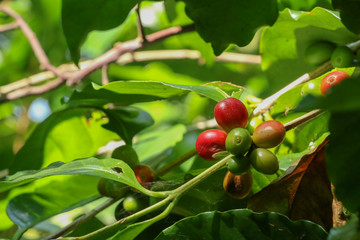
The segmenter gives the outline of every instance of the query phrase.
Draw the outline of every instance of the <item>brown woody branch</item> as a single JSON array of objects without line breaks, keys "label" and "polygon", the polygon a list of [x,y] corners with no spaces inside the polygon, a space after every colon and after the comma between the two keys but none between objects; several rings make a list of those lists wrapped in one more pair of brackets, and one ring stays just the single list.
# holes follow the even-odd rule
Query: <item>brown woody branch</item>
[{"label": "brown woody branch", "polygon": [[28,40],[40,64],[40,68],[46,70],[52,71],[53,72],[58,76],[60,77],[60,74],[57,68],[51,64],[40,43],[35,34],[21,16],[17,13],[4,5],[0,5],[0,11],[1,11],[10,16],[14,18],[15,20],[14,24],[15,24],[21,29],[25,36]]},{"label": "brown woody branch", "polygon": [[[189,59],[198,60],[202,58],[200,52],[195,50],[180,49],[178,50],[157,50],[141,51],[122,54],[116,61],[117,64],[122,65],[128,64],[134,62],[139,62],[159,60],[164,60]],[[3,86],[0,86],[0,96],[3,95],[0,99],[0,103],[3,102],[16,99],[22,97],[27,96],[27,92],[31,94],[32,90],[30,90],[33,84],[34,86],[52,79],[56,77],[54,73],[49,71],[45,71]],[[261,64],[261,57],[257,55],[244,54],[225,52],[223,54],[215,58],[215,61],[222,62],[229,62],[253,64]],[[64,64],[58,67],[59,71],[64,74],[65,73],[70,74],[79,70],[74,64]],[[79,63],[81,69],[84,69],[91,65],[94,60],[88,60]],[[46,86],[44,87],[43,92],[47,92]]]},{"label": "brown woody branch", "polygon": [[7,24],[0,25],[0,30],[1,34],[3,32],[9,31],[15,29],[19,27],[19,24],[15,21]]}]

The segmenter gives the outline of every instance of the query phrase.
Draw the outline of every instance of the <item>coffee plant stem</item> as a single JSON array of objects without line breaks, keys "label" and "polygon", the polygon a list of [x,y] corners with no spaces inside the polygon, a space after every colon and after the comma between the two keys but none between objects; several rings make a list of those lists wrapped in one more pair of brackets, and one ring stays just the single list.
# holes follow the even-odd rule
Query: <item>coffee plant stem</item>
[{"label": "coffee plant stem", "polygon": [[79,225],[87,221],[95,216],[100,212],[109,207],[117,201],[116,199],[108,199],[107,201],[95,208],[86,214],[85,214],[78,218],[68,225],[56,232],[42,239],[43,240],[48,240],[57,238],[69,232],[75,228]]}]

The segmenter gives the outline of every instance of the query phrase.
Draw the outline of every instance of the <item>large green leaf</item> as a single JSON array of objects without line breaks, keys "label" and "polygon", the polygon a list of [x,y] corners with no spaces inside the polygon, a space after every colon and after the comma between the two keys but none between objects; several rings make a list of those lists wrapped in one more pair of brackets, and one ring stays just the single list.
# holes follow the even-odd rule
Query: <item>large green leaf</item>
[{"label": "large green leaf", "polygon": [[37,126],[24,145],[17,154],[10,168],[10,174],[23,170],[38,169],[51,163],[57,161],[68,162],[74,159],[88,157],[95,155],[99,147],[103,146],[109,141],[117,137],[115,134],[102,128],[101,124],[106,123],[100,118],[93,117],[88,119],[84,117],[92,112],[88,109],[69,108],[61,111],[55,112],[43,122]]},{"label": "large green leaf", "polygon": [[117,109],[105,109],[103,110],[106,114],[110,121],[102,127],[106,127],[105,128],[115,132],[126,142],[124,143],[131,145],[133,137],[139,132],[145,128],[151,126],[154,122],[151,116],[146,112],[140,109],[135,108],[131,107],[125,107]]},{"label": "large green leaf", "polygon": [[359,123],[360,119],[360,110],[344,113],[332,113],[329,124],[330,136],[330,141],[326,150],[326,161],[329,177],[335,188],[335,193],[338,199],[343,203],[346,208],[352,212],[360,211],[360,202],[353,199],[360,199],[360,186],[357,184],[353,184],[360,182],[360,175],[357,173],[360,168],[360,163],[359,159],[360,153],[360,142],[358,139],[360,132],[360,127]]},{"label": "large green leaf", "polygon": [[34,170],[22,171],[10,176],[6,177],[5,180],[0,182],[0,193],[10,189],[41,178],[57,175],[88,175],[106,178],[123,183],[141,191],[146,191],[138,182],[133,171],[127,164],[120,160],[110,158],[104,159],[88,158],[86,159],[80,159],[67,163],[57,162],[52,164],[46,168],[36,171]]},{"label": "large green leaf", "polygon": [[265,240],[302,239],[317,240],[326,239],[327,234],[320,226],[308,221],[290,221],[286,216],[272,212],[256,214],[249,210],[233,210],[225,212],[209,212],[200,214],[196,216],[183,219],[163,231],[155,240],[184,239],[196,239],[218,240],[239,239],[256,240],[261,239]]},{"label": "large green leaf", "polygon": [[200,0],[194,1],[188,0],[184,0],[186,7],[186,13],[195,23],[196,29],[201,37],[207,42],[211,42],[215,55],[220,55],[222,51],[226,49],[229,44],[234,43],[240,46],[244,46],[250,43],[257,29],[265,25],[272,25],[275,21],[278,15],[277,3],[276,0],[255,0],[251,1],[241,0],[226,0],[222,1],[212,0]]},{"label": "large green leaf", "polygon": [[123,23],[132,8],[140,1],[136,0],[116,1],[118,0],[93,0],[89,1],[85,0],[74,1],[70,0],[62,0],[62,25],[64,33],[73,61],[77,64],[80,58],[80,46],[85,40],[89,32],[96,30],[107,30],[115,27]]},{"label": "large green leaf", "polygon": [[99,194],[94,196],[96,189],[97,178],[86,176],[69,176],[63,177],[47,182],[47,185],[37,187],[33,193],[28,193],[17,196],[15,198],[11,199],[7,207],[6,211],[9,217],[19,228],[17,232],[13,237],[17,240],[27,229],[48,218],[57,214],[71,210],[75,208],[80,207],[98,198]]},{"label": "large green leaf", "polygon": [[358,14],[360,10],[360,2],[355,0],[332,0],[333,7],[340,12],[340,14],[341,20],[348,29],[357,34],[359,34],[360,32],[360,27],[359,16]]},{"label": "large green leaf", "polygon": [[[174,146],[183,139],[183,136],[186,132],[186,128],[183,124],[179,124],[171,126],[161,128],[143,134],[139,136],[138,140],[134,143],[134,147],[139,157],[140,161],[145,161],[164,153],[165,151]],[[156,163],[156,161],[152,161],[152,163]]]},{"label": "large green leaf", "polygon": [[312,70],[317,67],[307,65],[304,61],[304,52],[307,47],[317,41],[330,41],[338,45],[343,45],[357,40],[359,37],[347,30],[335,13],[328,10],[316,7],[310,12],[302,12],[292,11],[288,9],[283,10],[275,24],[271,27],[264,29],[261,39],[260,50],[262,54],[262,68],[265,72],[270,82],[271,91],[275,91],[291,82],[303,74]]},{"label": "large green leaf", "polygon": [[95,90],[87,90],[75,93],[71,98],[71,102],[82,102],[104,104],[111,102],[115,103],[128,104],[139,102],[144,102],[158,100],[182,95],[191,91],[196,92],[200,94],[216,101],[220,101],[228,96],[225,91],[243,91],[243,88],[230,83],[218,82],[206,85],[182,85],[150,81],[115,81],[103,86],[94,85]]}]

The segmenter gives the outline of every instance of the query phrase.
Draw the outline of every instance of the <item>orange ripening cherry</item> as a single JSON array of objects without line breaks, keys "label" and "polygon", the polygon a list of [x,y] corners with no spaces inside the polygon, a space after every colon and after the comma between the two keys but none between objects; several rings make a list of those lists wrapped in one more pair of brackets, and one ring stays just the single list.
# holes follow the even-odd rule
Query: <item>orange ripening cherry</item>
[{"label": "orange ripening cherry", "polygon": [[223,187],[226,193],[233,197],[234,198],[238,199],[242,199],[246,197],[250,192],[252,188],[253,180],[252,172],[251,171],[247,171],[247,172],[241,175],[236,175],[228,171],[225,176],[223,183]]},{"label": "orange ripening cherry", "polygon": [[220,127],[226,132],[230,132],[232,129],[237,128],[245,128],[247,124],[248,120],[248,113],[246,108],[244,104],[239,100],[235,98],[227,98],[217,103],[214,110],[214,115],[217,122]]},{"label": "orange ripening cherry", "polygon": [[340,71],[335,71],[328,74],[322,79],[320,87],[322,95],[325,95],[332,86],[337,85],[342,81],[347,78],[351,78],[350,77],[346,72]]},{"label": "orange ripening cherry", "polygon": [[195,146],[198,153],[201,158],[208,160],[217,160],[211,156],[216,153],[222,151],[226,151],[225,145],[226,137],[227,139],[227,134],[223,131],[215,129],[210,129],[212,130],[207,130],[201,133],[197,138]]},{"label": "orange ripening cherry", "polygon": [[149,166],[143,165],[138,165],[134,167],[133,170],[138,181],[141,185],[147,188],[150,188],[151,183],[154,181],[154,174],[152,170]]},{"label": "orange ripening cherry", "polygon": [[286,132],[286,130],[283,124],[278,121],[274,120],[270,120],[262,123],[255,128],[253,135],[253,141],[256,146],[262,148],[272,148],[277,146],[284,140]]}]

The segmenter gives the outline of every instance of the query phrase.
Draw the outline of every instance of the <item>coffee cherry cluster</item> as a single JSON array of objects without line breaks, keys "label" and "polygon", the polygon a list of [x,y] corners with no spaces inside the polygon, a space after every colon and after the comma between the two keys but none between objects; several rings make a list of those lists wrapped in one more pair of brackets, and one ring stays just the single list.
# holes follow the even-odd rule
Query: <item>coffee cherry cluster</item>
[{"label": "coffee cherry cluster", "polygon": [[337,67],[341,68],[350,67],[352,64],[355,57],[354,53],[349,47],[345,46],[337,46],[331,42],[323,41],[319,41],[310,45],[305,51],[304,60],[307,64],[315,66],[319,65],[330,59],[333,67]]},{"label": "coffee cherry cluster", "polygon": [[266,149],[278,146],[284,139],[286,131],[284,126],[279,122],[274,120],[266,121],[257,126],[254,131],[252,137],[246,127],[248,120],[248,113],[244,104],[239,100],[235,98],[226,98],[218,103],[215,107],[214,112],[215,119],[219,125],[223,130],[217,130],[213,129],[202,132],[198,137],[196,143],[196,149],[200,157],[209,160],[216,160],[213,155],[224,150],[230,153],[234,156],[228,160],[227,164],[228,172],[223,183],[225,191],[234,197],[240,199],[246,197],[251,190],[252,182],[252,175],[250,170],[251,166],[256,170],[264,174],[273,174],[278,171],[279,165],[277,157],[270,151]]}]

